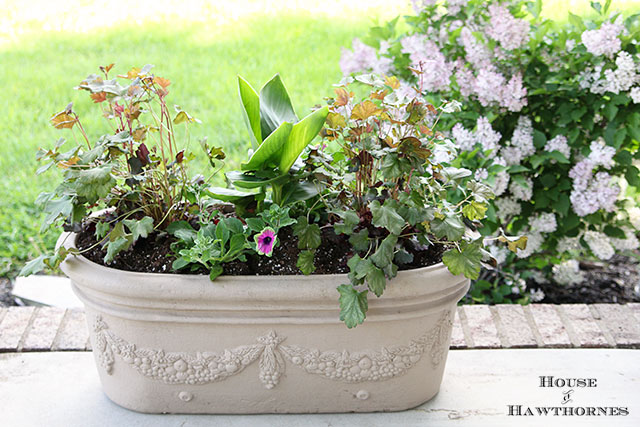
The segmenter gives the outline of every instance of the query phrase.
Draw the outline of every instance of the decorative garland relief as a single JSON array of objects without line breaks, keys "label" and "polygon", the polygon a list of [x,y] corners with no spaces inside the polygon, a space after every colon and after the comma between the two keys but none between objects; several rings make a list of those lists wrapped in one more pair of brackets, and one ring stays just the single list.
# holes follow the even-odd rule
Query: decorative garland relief
[{"label": "decorative garland relief", "polygon": [[259,359],[259,379],[267,389],[274,388],[285,371],[285,361],[300,367],[310,374],[320,375],[333,380],[354,383],[369,381],[381,381],[405,374],[412,367],[428,352],[434,369],[442,362],[448,342],[448,336],[452,323],[450,311],[446,310],[441,316],[434,327],[405,346],[384,347],[379,350],[368,350],[351,353],[346,350],[332,350],[326,351],[282,344],[285,338],[272,330],[257,338],[257,343],[224,350],[218,353],[208,352],[189,353],[139,348],[114,334],[101,316],[97,316],[94,323],[95,341],[94,350],[97,354],[99,362],[110,376],[113,372],[116,355],[143,375],[168,384],[202,384],[221,381],[240,372]]}]

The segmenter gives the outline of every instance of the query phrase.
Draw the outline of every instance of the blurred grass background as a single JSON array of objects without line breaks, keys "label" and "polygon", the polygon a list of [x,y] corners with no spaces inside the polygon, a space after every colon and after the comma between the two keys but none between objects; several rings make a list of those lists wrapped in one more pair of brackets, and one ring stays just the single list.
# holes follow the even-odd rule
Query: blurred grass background
[{"label": "blurred grass background", "polygon": [[[169,102],[180,106],[203,122],[191,128],[192,141],[208,135],[210,143],[225,147],[231,168],[243,158],[249,145],[237,98],[235,74],[241,74],[257,88],[277,72],[281,73],[300,116],[333,92],[330,86],[341,78],[338,62],[341,47],[350,47],[352,38],[366,34],[368,27],[411,12],[410,1],[358,0],[245,0],[220,2],[159,0],[131,2],[123,0],[98,1],[76,0],[57,1],[37,0],[23,2],[0,0],[0,157],[0,276],[12,276],[26,260],[52,248],[58,233],[55,229],[39,234],[41,215],[32,203],[39,192],[53,189],[57,179],[55,171],[36,177],[35,151],[40,147],[51,147],[60,136],[72,139],[70,132],[54,130],[48,123],[49,118],[72,101],[90,136],[96,137],[107,131],[107,126],[85,92],[72,90],[87,75],[98,71],[98,66],[116,62],[116,73],[124,73],[133,66],[155,64],[155,74],[171,79]],[[588,0],[544,1],[543,15],[563,22],[568,11],[581,15],[592,13]],[[612,8],[640,13],[640,0],[614,0]]]}]

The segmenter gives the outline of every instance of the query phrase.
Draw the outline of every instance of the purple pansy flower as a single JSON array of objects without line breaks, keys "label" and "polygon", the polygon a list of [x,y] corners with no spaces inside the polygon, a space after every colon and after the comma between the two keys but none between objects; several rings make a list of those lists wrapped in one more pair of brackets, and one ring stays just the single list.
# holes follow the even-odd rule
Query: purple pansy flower
[{"label": "purple pansy flower", "polygon": [[257,252],[261,255],[265,255],[270,257],[272,255],[274,246],[276,242],[277,237],[275,232],[271,227],[267,227],[254,237],[257,245]]}]

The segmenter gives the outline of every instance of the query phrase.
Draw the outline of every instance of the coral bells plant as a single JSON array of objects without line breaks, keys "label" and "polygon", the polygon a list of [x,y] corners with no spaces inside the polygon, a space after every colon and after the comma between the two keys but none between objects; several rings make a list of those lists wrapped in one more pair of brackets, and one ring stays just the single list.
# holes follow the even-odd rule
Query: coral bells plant
[{"label": "coral bells plant", "polygon": [[[113,64],[100,68],[100,74],[91,74],[76,88],[87,92],[111,126],[112,132],[92,140],[83,127],[80,115],[73,110],[72,104],[51,117],[50,122],[54,128],[74,132],[74,143],[70,144],[62,137],[52,149],[39,149],[37,159],[46,162],[36,173],[42,173],[54,166],[63,170],[63,181],[54,191],[41,193],[36,202],[47,215],[42,228],[63,224],[66,230],[79,231],[83,221],[90,213],[109,207],[109,213],[96,219],[92,225],[98,244],[106,250],[104,263],[110,263],[118,253],[128,250],[141,238],[145,238],[155,230],[163,230],[171,223],[184,218],[195,200],[195,186],[188,178],[186,167],[193,155],[188,152],[189,142],[189,131],[179,132],[173,125],[187,126],[198,121],[176,105],[173,112],[166,103],[171,81],[151,73],[152,65],[131,69],[126,74],[111,78]],[[67,251],[60,247],[55,255],[43,255],[27,264],[21,274],[31,274],[44,268],[57,266],[67,255]],[[224,155],[220,150],[211,154],[211,161],[224,159]]]},{"label": "coral bells plant", "polygon": [[[401,79],[399,91],[407,91],[418,79],[425,82],[429,99],[437,101],[441,97],[461,100],[464,110],[452,120],[442,117],[443,128],[448,130],[461,155],[451,163],[473,170],[475,178],[490,186],[496,196],[487,209],[488,220],[481,232],[489,236],[501,229],[529,235],[527,249],[512,255],[497,247],[488,248],[506,272],[512,271],[540,282],[551,279],[560,284],[579,283],[583,278],[578,261],[588,255],[607,261],[616,253],[638,248],[638,201],[633,197],[640,187],[638,164],[640,157],[640,59],[637,48],[640,23],[637,14],[627,18],[611,11],[611,2],[591,4],[598,14],[592,21],[570,14],[567,25],[559,26],[540,17],[541,2],[517,1],[501,2],[451,1],[414,1],[415,16],[405,17],[411,29],[407,34],[395,35],[395,20],[384,27],[374,27],[364,41],[354,41],[353,50],[343,50],[341,65],[344,74],[373,70],[397,74]],[[484,290],[472,294],[476,301],[518,299],[523,291],[523,282],[510,278],[506,287],[501,285],[494,272],[485,272],[482,277],[490,280],[476,283]],[[421,63],[427,72],[419,75],[413,71]]]}]

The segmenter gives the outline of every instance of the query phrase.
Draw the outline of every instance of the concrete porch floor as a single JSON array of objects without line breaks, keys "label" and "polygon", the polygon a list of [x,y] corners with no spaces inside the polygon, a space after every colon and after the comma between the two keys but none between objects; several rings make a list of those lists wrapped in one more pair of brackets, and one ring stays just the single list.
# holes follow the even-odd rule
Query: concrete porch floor
[{"label": "concrete porch floor", "polygon": [[[442,425],[487,426],[529,425],[534,426],[563,425],[599,425],[640,426],[640,350],[609,349],[534,349],[454,350],[450,352],[440,393],[431,401],[417,408],[403,412],[362,414],[260,415],[152,415],[136,413],[122,408],[113,403],[102,393],[92,354],[88,352],[40,352],[0,354],[0,401],[2,405],[0,425],[10,427],[51,426],[84,426],[252,426],[438,426]],[[625,416],[539,416],[536,407],[566,407],[626,407],[629,414]],[[570,402],[562,405],[563,395],[569,388],[540,388],[540,376],[553,376],[557,378],[595,378],[598,386],[590,388],[574,388]],[[509,416],[509,405],[521,405],[523,414],[529,406],[534,416]]]}]

